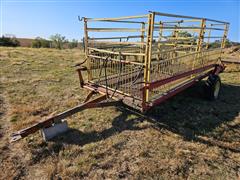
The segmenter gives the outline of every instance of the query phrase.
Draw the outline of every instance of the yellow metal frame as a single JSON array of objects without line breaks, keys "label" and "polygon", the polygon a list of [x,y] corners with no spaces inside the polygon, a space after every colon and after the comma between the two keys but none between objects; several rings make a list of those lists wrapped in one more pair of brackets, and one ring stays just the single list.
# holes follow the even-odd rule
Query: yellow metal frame
[{"label": "yellow metal frame", "polygon": [[[116,18],[83,18],[84,24],[84,34],[85,54],[87,58],[88,81],[99,84],[105,88],[108,84],[102,84],[104,79],[108,79],[109,87],[111,89],[116,90],[127,96],[135,96],[147,102],[151,101],[150,93],[147,87],[154,80],[178,74],[183,71],[187,71],[187,67],[191,64],[191,69],[194,69],[214,61],[211,60],[219,59],[221,56],[218,51],[209,51],[212,39],[220,39],[221,43],[220,47],[222,50],[225,46],[229,27],[229,23],[212,19],[178,15],[156,12],[149,12],[149,14],[134,16],[127,16]],[[96,27],[90,27],[87,23],[98,23],[127,24],[123,27],[110,26]],[[117,36],[103,37],[91,37],[89,33],[106,33],[104,32],[119,33]],[[145,86],[143,96],[134,94],[132,89],[139,89]],[[123,36],[118,35],[123,32],[139,33],[135,35]],[[193,36],[187,37],[181,36],[181,32],[187,32]],[[102,67],[104,67],[109,75],[108,77],[104,77]],[[220,36],[213,35],[217,31],[222,31],[224,35]],[[134,78],[143,76],[142,80],[136,80]],[[143,69],[143,74],[135,71]],[[161,73],[155,77],[154,73]],[[196,75],[192,75],[187,78],[192,78]],[[168,85],[167,88],[173,87],[173,85]],[[120,85],[115,82],[117,78]],[[123,87],[124,83],[129,87]],[[126,25],[130,23],[133,27]],[[168,17],[170,20],[163,20]],[[153,34],[157,32],[157,37]],[[187,81],[184,78],[182,82]],[[181,84],[181,80],[178,82]]]}]

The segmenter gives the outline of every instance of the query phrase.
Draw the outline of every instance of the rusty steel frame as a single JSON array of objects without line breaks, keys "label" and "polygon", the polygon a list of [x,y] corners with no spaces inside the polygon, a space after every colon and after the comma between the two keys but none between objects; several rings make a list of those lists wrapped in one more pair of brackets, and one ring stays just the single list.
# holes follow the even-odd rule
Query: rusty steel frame
[{"label": "rusty steel frame", "polygon": [[83,104],[81,104],[73,108],[67,110],[63,112],[40,121],[31,126],[16,132],[11,135],[11,142],[13,142],[23,138],[31,134],[32,134],[41,129],[50,127],[64,119],[86,109],[97,108],[107,107],[112,106],[118,106],[122,104],[121,100],[115,101],[111,101],[101,102],[108,99],[107,98],[106,94],[104,95],[102,95],[94,99],[89,101],[89,100],[93,94],[97,93],[93,91],[91,91],[89,95],[87,97]]},{"label": "rusty steel frame", "polygon": [[[229,26],[228,22],[196,17],[177,15],[150,11],[149,14],[134,16],[128,16],[116,18],[82,18],[84,25],[84,40],[85,60],[81,63],[77,64],[77,70],[81,87],[90,90],[83,104],[77,106],[64,112],[41,121],[12,135],[12,141],[18,140],[43,128],[47,128],[72,115],[86,109],[113,106],[127,105],[140,111],[145,112],[154,106],[159,104],[191,86],[202,79],[212,74],[219,74],[226,68],[221,61],[222,50],[225,46]],[[105,37],[91,37],[89,33],[103,33],[105,32],[118,33],[127,32],[131,33],[135,32],[140,33],[136,35],[122,36],[121,35]],[[127,26],[123,27],[110,27],[106,26],[102,27],[90,27],[89,23],[97,23],[116,23],[133,25],[138,27],[131,27]],[[220,49],[213,50],[209,49],[210,39],[221,39]],[[184,32],[192,33],[190,37],[179,36],[179,33]],[[162,92],[156,99],[151,93]],[[223,31],[223,35],[215,35],[214,31]],[[100,94],[100,97],[90,100],[94,94]],[[87,80],[84,80],[82,72],[87,72]],[[165,20],[163,18],[177,18],[174,20]],[[186,23],[193,23],[193,25],[186,25]],[[157,37],[154,33],[158,33]],[[206,32],[209,35],[205,36]]]},{"label": "rusty steel frame", "polygon": [[[210,39],[221,39],[221,49],[225,47],[225,43],[229,26],[228,22],[221,21],[205,18],[177,15],[150,11],[149,14],[137,16],[128,16],[116,18],[84,18],[85,29],[85,42],[85,49],[86,56],[88,59],[88,72],[88,76],[92,76],[87,80],[88,88],[94,85],[99,87],[98,90],[105,93],[104,88],[114,92],[114,88],[109,86],[108,84],[100,84],[95,81],[92,75],[96,67],[91,67],[91,61],[97,58],[97,59],[105,61],[109,56],[113,56],[107,60],[112,63],[117,62],[126,67],[125,64],[134,65],[143,65],[144,69],[143,80],[137,83],[141,84],[139,91],[142,91],[141,95],[137,98],[135,97],[131,99],[138,99],[141,105],[140,110],[143,112],[147,110],[146,107],[150,104],[154,104],[150,97],[150,91],[152,87],[154,87],[157,81],[163,81],[167,82],[170,79],[174,79],[174,81],[183,79],[183,76],[191,78],[186,82],[192,82],[193,79],[202,77],[202,73],[209,74],[205,71],[209,69],[211,73],[216,66],[224,68],[221,62],[217,62],[217,59],[221,59],[221,52],[217,55],[215,62],[198,67],[195,58],[200,60],[206,57],[209,50]],[[176,59],[192,55],[193,59],[191,70],[184,72],[175,73],[175,75],[167,78],[154,81],[152,79],[152,66],[161,66],[161,63],[152,63],[154,55],[157,55],[159,60],[159,54],[165,54],[163,53],[182,54],[184,55],[181,57],[177,56],[171,58]],[[140,35],[119,36],[97,37],[90,37],[89,33],[93,31],[96,32],[119,32],[123,31],[128,32],[139,32]],[[98,27],[90,28],[87,24],[94,22],[106,22],[126,24],[139,24],[140,28],[132,27]],[[177,35],[184,30],[197,33],[197,36],[187,37],[182,37]],[[119,88],[115,93],[121,94],[124,98],[128,97],[128,101],[134,95]],[[161,17],[182,18],[179,20],[162,21],[158,22],[156,18]],[[121,62],[118,57],[123,56],[130,56],[143,61],[131,61],[126,58]],[[124,49],[124,45],[129,45],[132,47],[139,47],[139,51],[128,51]],[[194,40],[197,44],[179,44],[180,39],[182,41],[189,41]],[[155,41],[153,43],[153,38],[158,38],[157,43],[157,51],[153,49]],[[173,36],[165,35],[162,33],[165,31],[173,31]],[[114,50],[107,48],[109,44],[112,46],[117,45],[115,46],[121,50]],[[122,41],[122,39],[133,39],[138,37],[140,41]],[[128,82],[132,77],[127,78],[123,78],[120,83]],[[223,31],[223,35],[221,36],[213,34],[216,31]],[[188,26],[183,23],[198,23],[199,25]],[[191,48],[194,50],[189,53],[184,49]],[[112,86],[116,85],[117,79],[111,81],[113,82]],[[153,35],[156,31],[160,31],[158,36]],[[115,67],[109,66],[104,66],[110,70]],[[98,47],[98,44],[102,44],[106,48]],[[196,52],[196,56],[193,57],[192,52]],[[163,39],[170,39],[164,43]],[[202,57],[201,53],[206,53],[206,55]],[[134,70],[130,69],[125,69],[131,72]],[[104,82],[103,76],[100,82]],[[163,49],[168,46],[172,48]],[[110,74],[107,78],[111,79]],[[172,88],[173,92],[176,88]],[[121,41],[114,41],[118,39]],[[79,81],[84,84],[82,80]],[[204,35],[208,32],[207,36]],[[131,103],[127,104],[131,106]],[[113,78],[117,76],[116,74]]]}]

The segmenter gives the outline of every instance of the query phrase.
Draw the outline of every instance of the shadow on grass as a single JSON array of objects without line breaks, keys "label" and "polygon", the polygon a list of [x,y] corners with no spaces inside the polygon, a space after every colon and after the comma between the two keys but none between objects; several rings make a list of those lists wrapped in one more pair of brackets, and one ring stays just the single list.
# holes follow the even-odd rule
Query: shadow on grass
[{"label": "shadow on grass", "polygon": [[112,127],[108,129],[106,129],[100,132],[93,131],[88,133],[84,133],[80,131],[77,129],[70,128],[70,130],[66,133],[61,136],[55,138],[51,141],[61,142],[69,144],[81,145],[81,146],[86,144],[99,141],[107,138],[115,134],[116,134],[120,133],[126,130],[134,130],[132,131],[145,129],[146,127],[143,128],[135,126],[138,123],[144,121],[144,117],[139,116],[139,117],[129,120],[127,120],[129,113],[128,111],[122,111],[122,113],[114,119],[112,123]]},{"label": "shadow on grass", "polygon": [[[229,125],[229,123],[240,117],[240,86],[235,85],[223,84],[221,93],[219,99],[216,101],[209,101],[205,99],[205,95],[203,93],[203,82],[201,82],[184,92],[167,101],[163,104],[156,107],[152,109],[148,112],[148,116],[153,118],[150,119],[156,123],[156,128],[158,123],[164,124],[166,129],[172,132],[180,135],[187,141],[193,141],[209,145],[210,146],[217,146],[221,148],[230,150],[234,152],[240,152],[240,148],[233,148],[230,146],[226,146],[227,143],[239,142],[240,136],[240,124]],[[204,136],[208,138],[200,138]]]},{"label": "shadow on grass", "polygon": [[[151,109],[147,114],[149,118],[138,116],[135,119],[127,120],[128,116],[133,113],[120,108],[121,114],[113,120],[112,127],[101,132],[97,132],[83,133],[76,129],[72,129],[67,133],[52,140],[59,143],[76,144],[81,146],[90,143],[99,141],[126,130],[141,130],[148,127],[141,128],[135,125],[141,121],[148,120],[152,122],[155,129],[164,128],[172,132],[180,135],[187,141],[194,141],[210,145],[216,145],[222,148],[225,148],[233,151],[240,152],[240,150],[223,146],[219,144],[215,144],[211,141],[209,141],[199,138],[199,136],[204,136],[229,143],[238,141],[240,137],[239,134],[239,124],[231,126],[226,123],[232,121],[239,116],[240,110],[240,86],[229,85],[223,84],[219,100],[215,101],[208,101],[204,99],[203,88],[203,82],[201,82],[180,94],[172,98],[160,105]],[[222,136],[227,130],[228,136]]]}]

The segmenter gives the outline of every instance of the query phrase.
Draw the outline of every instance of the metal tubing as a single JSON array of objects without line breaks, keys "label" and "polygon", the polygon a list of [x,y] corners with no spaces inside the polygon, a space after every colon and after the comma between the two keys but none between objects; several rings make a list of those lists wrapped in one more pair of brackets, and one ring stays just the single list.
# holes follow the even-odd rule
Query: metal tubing
[{"label": "metal tubing", "polygon": [[135,35],[137,36],[126,36],[112,37],[108,37],[94,38],[89,38],[89,40],[100,40],[113,39],[127,39],[136,38],[140,38],[143,36],[139,35]]},{"label": "metal tubing", "polygon": [[139,32],[146,31],[141,29],[135,28],[88,28],[87,30],[91,32]]},{"label": "metal tubing", "polygon": [[[196,27],[186,26],[182,27],[184,26],[179,26],[178,29],[189,30],[200,30],[204,28],[201,27]],[[203,29],[210,30],[217,30],[224,31],[224,29],[220,28],[216,28],[206,27]],[[174,30],[175,28],[175,26],[164,26],[161,28],[169,30]],[[158,31],[157,30],[162,27],[156,26],[155,26],[154,29],[154,30]]]},{"label": "metal tubing", "polygon": [[116,101],[104,102],[100,102],[106,99],[106,95],[101,95],[101,96],[91,101],[87,102],[84,103],[66,111],[62,113],[56,115],[45,120],[40,121],[40,122],[33,125],[27,128],[21,130],[17,132],[12,134],[11,137],[12,137],[11,142],[13,142],[25,137],[36,132],[37,131],[43,128],[49,127],[60,120],[64,119],[86,109],[93,108],[99,108],[112,106],[116,106],[121,105],[121,101]]},{"label": "metal tubing", "polygon": [[[154,17],[155,17],[154,13],[151,13],[149,14],[148,23],[149,21],[148,25],[147,40],[145,60],[145,67],[144,78],[145,86],[146,86],[148,82],[149,84],[150,78],[150,71],[151,65],[152,49],[153,30],[154,24]],[[146,92],[145,93],[146,97],[144,97],[146,102],[148,102],[149,98],[149,93],[147,89],[146,88]]]},{"label": "metal tubing", "polygon": [[100,21],[113,20],[117,20],[132,19],[142,18],[146,18],[149,16],[147,15],[139,15],[137,16],[126,16],[114,18],[87,18],[87,21]]},{"label": "metal tubing", "polygon": [[[90,50],[94,50],[94,51],[107,53],[112,54],[119,55],[119,52],[117,52],[106,50],[95,48],[89,48]],[[126,55],[139,56],[143,56],[146,54],[136,53],[121,53],[122,55]]]},{"label": "metal tubing", "polygon": [[174,76],[168,78],[153,82],[149,83],[150,84],[146,87],[150,90],[151,90],[158,87],[176,80],[189,76],[193,74],[200,73],[210,69],[216,66],[216,64],[213,64],[200,68],[186,72],[183,73],[178,75]]},{"label": "metal tubing", "polygon": [[97,44],[102,44],[100,43],[105,44],[114,44],[112,45],[117,44],[133,45],[140,45],[141,46],[146,44],[143,42],[123,42],[109,41],[99,41],[89,40],[90,43]]},{"label": "metal tubing", "polygon": [[[216,22],[221,23],[230,24],[227,22],[221,21],[212,19],[204,18],[189,16],[180,15],[165,13],[157,12],[153,12],[157,15],[171,17],[181,18],[192,19],[197,19],[201,20],[204,19],[208,21]],[[152,12],[151,10],[150,12]]]},{"label": "metal tubing", "polygon": [[201,79],[202,79],[208,76],[211,72],[211,71],[205,74],[195,78],[186,83],[181,85],[173,90],[170,91],[161,97],[150,104],[148,104],[146,109],[145,110],[145,111],[150,109],[150,108],[159,104],[176,95],[177,94],[190,87],[194,84]]}]

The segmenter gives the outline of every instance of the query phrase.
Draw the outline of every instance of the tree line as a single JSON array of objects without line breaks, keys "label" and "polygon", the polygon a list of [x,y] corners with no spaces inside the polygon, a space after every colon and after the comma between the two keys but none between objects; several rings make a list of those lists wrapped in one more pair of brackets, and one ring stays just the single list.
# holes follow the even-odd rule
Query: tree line
[{"label": "tree line", "polygon": [[15,47],[20,46],[20,42],[14,37],[12,38],[3,36],[1,37],[0,38],[0,46],[2,46]]},{"label": "tree line", "polygon": [[[57,49],[70,48],[70,49],[78,47],[79,43],[78,40],[74,39],[73,39],[70,41],[66,39],[66,37],[59,34],[55,34],[55,35],[50,36],[50,40],[45,39],[40,37],[35,38],[31,43],[31,47],[34,48],[55,48]],[[11,37],[13,38],[3,36],[1,37],[0,38],[0,46],[2,46],[15,47],[20,46],[20,42],[18,41],[16,37]]]},{"label": "tree line", "polygon": [[[45,39],[40,37],[35,38],[32,42],[31,45],[32,48],[54,48],[59,49],[70,48],[70,49],[78,47],[80,43],[78,40],[74,39],[72,39],[72,41],[67,40],[65,36],[63,36],[60,34],[56,34],[51,36],[50,35],[50,40]],[[0,36],[0,46],[4,46],[15,47],[20,46],[20,42],[15,37],[9,38],[11,37],[6,37],[2,36],[1,38]],[[213,42],[210,42],[208,47],[211,48],[213,48],[220,47],[221,43],[221,41],[219,40],[217,40]],[[229,47],[237,45],[239,45],[239,43],[237,42],[233,42],[227,39],[225,45],[226,43],[225,47]],[[190,33],[186,32],[180,32],[178,36],[181,37],[192,37],[192,35]],[[195,41],[192,43],[196,43],[196,39],[192,40]],[[182,42],[183,45],[186,42]],[[188,42],[186,43],[190,43],[192,42]]]}]

